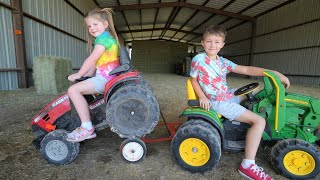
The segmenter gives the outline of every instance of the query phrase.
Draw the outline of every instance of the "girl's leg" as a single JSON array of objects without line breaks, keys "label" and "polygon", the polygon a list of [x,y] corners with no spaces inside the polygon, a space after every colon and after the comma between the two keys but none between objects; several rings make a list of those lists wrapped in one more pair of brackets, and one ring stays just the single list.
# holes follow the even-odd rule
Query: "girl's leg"
[{"label": "girl's leg", "polygon": [[80,142],[87,139],[91,139],[96,137],[92,123],[90,119],[90,115],[87,101],[86,100],[83,95],[88,94],[93,94],[95,93],[92,82],[87,81],[83,81],[78,83],[71,86],[68,90],[68,95],[71,100],[73,103],[80,118],[81,122],[81,127],[77,128],[70,133],[68,134],[67,139],[68,141],[75,142]]},{"label": "girl's leg", "polygon": [[68,90],[68,95],[71,100],[73,103],[79,116],[82,123],[89,122],[90,122],[90,115],[87,101],[86,100],[83,95],[96,93],[94,90],[93,84],[91,82],[87,81],[82,81],[71,86]]}]

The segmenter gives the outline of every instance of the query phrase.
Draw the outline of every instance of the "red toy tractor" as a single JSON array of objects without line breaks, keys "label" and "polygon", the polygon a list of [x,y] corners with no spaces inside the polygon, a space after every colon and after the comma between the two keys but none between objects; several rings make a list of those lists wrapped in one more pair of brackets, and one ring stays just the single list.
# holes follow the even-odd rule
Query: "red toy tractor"
[{"label": "red toy tractor", "polygon": [[[91,118],[97,132],[108,127],[122,138],[127,138],[121,145],[122,154],[126,159],[126,146],[137,145],[142,148],[138,156],[142,159],[145,155],[145,143],[139,139],[152,131],[159,121],[159,116],[160,112],[158,103],[147,81],[143,79],[138,71],[134,70],[130,63],[130,59],[127,50],[121,46],[120,61],[121,66],[111,72],[110,75],[117,74],[117,77],[110,81],[106,84],[104,94],[90,95],[84,95],[89,105]],[[79,116],[72,106],[67,94],[64,94],[49,104],[34,117],[31,123],[32,127],[32,131],[35,137],[33,143],[41,152],[43,156],[49,163],[61,165],[70,163],[75,159],[79,152],[79,143],[73,143],[66,140],[66,135],[77,127],[79,127],[81,123]],[[77,81],[85,80],[87,78],[82,78]],[[136,162],[136,158],[132,161]]]}]

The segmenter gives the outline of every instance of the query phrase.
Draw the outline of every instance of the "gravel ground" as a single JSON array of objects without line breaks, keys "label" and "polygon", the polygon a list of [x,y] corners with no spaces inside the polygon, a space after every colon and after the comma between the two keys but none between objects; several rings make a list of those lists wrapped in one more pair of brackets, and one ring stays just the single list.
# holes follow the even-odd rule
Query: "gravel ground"
[{"label": "gravel ground", "polygon": [[[46,104],[58,97],[55,95],[40,95],[36,94],[35,87],[25,89],[21,89],[13,91],[0,91],[0,172],[0,179],[149,179],[238,179],[242,179],[237,170],[238,166],[242,159],[244,153],[223,152],[219,164],[215,169],[204,174],[192,174],[180,168],[173,159],[170,149],[170,142],[150,143],[147,144],[147,156],[142,162],[134,164],[126,163],[119,154],[119,146],[123,140],[109,130],[105,129],[97,133],[98,137],[93,140],[83,142],[80,146],[80,152],[77,158],[69,165],[57,166],[48,164],[46,160],[42,158],[41,154],[32,144],[33,136],[31,130],[30,124],[32,117],[38,113]],[[152,85],[162,112],[167,122],[182,121],[178,117],[186,106],[186,95],[185,84],[187,77],[179,76],[172,74],[142,74]],[[261,146],[258,151],[256,162],[260,165],[275,179],[286,179],[276,173],[275,169],[270,165],[269,158],[270,147],[265,147]],[[320,98],[320,90],[319,86],[311,86],[293,85],[288,91]],[[234,78],[229,78],[229,83],[230,87],[239,87],[252,82],[254,80]],[[157,128],[149,135],[153,137],[161,137],[166,136],[166,130],[163,128]]]}]

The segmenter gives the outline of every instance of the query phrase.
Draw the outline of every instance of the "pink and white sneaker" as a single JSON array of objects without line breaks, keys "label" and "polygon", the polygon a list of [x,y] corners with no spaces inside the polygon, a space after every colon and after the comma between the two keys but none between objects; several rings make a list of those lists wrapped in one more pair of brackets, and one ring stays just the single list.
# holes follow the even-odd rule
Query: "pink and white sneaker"
[{"label": "pink and white sneaker", "polygon": [[263,168],[258,166],[254,164],[251,164],[249,168],[246,169],[242,167],[241,163],[238,171],[242,176],[250,180],[272,180],[272,178],[263,171]]},{"label": "pink and white sneaker", "polygon": [[67,139],[65,140],[72,142],[79,142],[83,141],[87,139],[91,139],[96,137],[96,133],[94,133],[94,128],[93,128],[90,130],[88,130],[82,127],[79,127],[77,128],[67,135]]}]

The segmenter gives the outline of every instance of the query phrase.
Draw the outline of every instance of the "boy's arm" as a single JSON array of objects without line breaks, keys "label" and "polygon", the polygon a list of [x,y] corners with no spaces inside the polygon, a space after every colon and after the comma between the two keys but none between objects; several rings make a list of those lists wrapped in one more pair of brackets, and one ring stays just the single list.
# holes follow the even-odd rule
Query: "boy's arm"
[{"label": "boy's arm", "polygon": [[246,66],[238,65],[232,70],[232,72],[245,75],[254,76],[264,76],[264,71],[271,71],[275,73],[279,78],[279,80],[283,83],[286,88],[289,88],[290,84],[290,82],[288,78],[282,74],[276,71],[272,70],[270,70],[262,68],[250,66]]},{"label": "boy's arm", "polygon": [[210,101],[206,96],[202,90],[197,80],[197,78],[195,78],[191,77],[191,83],[195,91],[199,98],[200,106],[206,110],[210,110],[211,105]]}]

